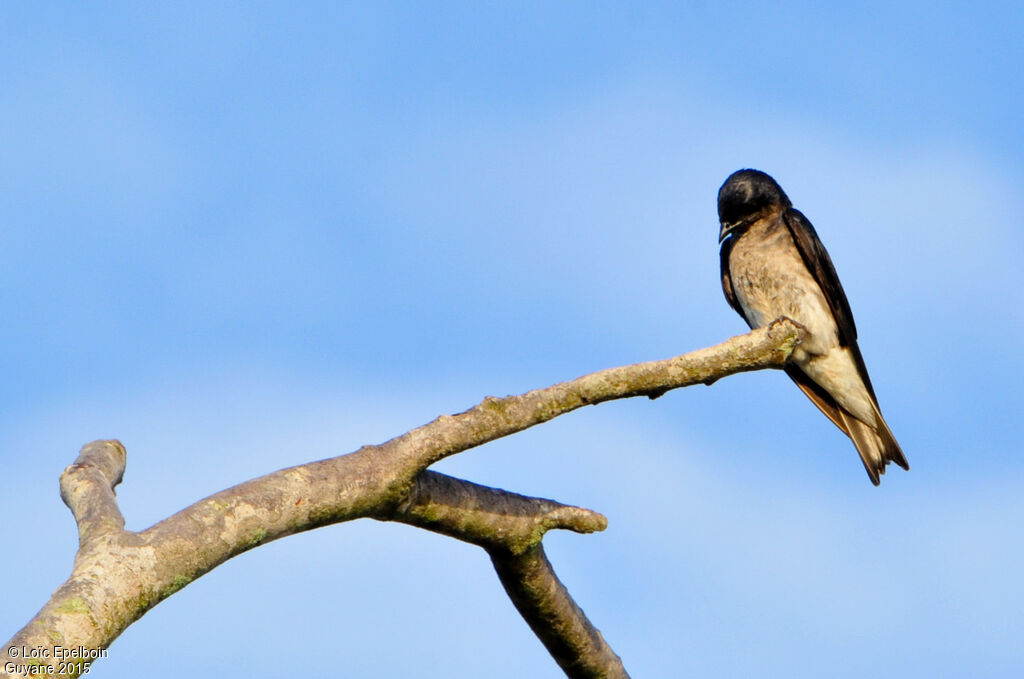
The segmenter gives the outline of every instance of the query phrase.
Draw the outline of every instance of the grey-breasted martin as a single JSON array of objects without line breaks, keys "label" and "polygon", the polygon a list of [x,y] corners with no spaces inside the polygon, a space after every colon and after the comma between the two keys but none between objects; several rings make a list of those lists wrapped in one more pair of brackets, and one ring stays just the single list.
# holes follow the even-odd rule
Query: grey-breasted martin
[{"label": "grey-breasted martin", "polygon": [[849,304],[828,254],[808,219],[794,207],[778,183],[769,174],[747,168],[733,173],[719,189],[720,253],[722,284],[727,300],[752,328],[764,327],[784,315],[804,328],[805,334],[784,370],[820,410],[853,441],[873,484],[877,485],[888,461],[909,470],[908,463],[882,416],[857,341],[857,334]]}]

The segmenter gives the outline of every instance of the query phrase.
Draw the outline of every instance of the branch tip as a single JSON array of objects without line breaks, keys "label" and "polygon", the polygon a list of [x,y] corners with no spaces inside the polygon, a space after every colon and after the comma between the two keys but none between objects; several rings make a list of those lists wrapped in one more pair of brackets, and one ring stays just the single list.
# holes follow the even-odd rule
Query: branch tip
[{"label": "branch tip", "polygon": [[124,530],[124,520],[118,507],[113,489],[121,482],[126,466],[126,449],[118,440],[98,440],[83,446],[76,460],[63,471],[60,478],[60,490],[61,498],[71,511],[78,525],[81,546],[97,535]]},{"label": "branch tip", "polygon": [[588,509],[572,506],[562,505],[547,515],[543,523],[545,532],[552,529],[566,529],[577,533],[586,534],[603,531],[607,528],[608,520],[604,515]]},{"label": "branch tip", "polygon": [[74,463],[65,469],[62,475],[73,474],[79,469],[85,467],[92,467],[99,471],[111,489],[115,487],[122,481],[126,466],[126,450],[123,444],[117,439],[97,440],[84,445]]}]

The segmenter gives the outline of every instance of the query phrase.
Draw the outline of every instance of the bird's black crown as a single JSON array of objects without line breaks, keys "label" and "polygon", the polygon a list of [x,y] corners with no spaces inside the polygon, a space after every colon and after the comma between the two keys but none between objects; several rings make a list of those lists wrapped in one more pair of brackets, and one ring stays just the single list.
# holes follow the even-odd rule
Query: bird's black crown
[{"label": "bird's black crown", "polygon": [[730,175],[720,189],[718,195],[718,209],[720,222],[723,226],[732,225],[766,208],[778,206],[791,207],[791,202],[779,184],[769,174],[753,169],[742,169]]}]

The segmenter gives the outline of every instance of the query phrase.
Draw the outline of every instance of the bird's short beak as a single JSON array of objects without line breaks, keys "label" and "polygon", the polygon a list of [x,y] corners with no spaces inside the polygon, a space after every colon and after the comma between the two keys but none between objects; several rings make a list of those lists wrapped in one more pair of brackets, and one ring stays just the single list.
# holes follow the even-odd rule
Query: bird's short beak
[{"label": "bird's short beak", "polygon": [[723,242],[727,236],[729,236],[732,230],[736,225],[732,224],[721,223],[721,226],[719,238],[719,245]]}]

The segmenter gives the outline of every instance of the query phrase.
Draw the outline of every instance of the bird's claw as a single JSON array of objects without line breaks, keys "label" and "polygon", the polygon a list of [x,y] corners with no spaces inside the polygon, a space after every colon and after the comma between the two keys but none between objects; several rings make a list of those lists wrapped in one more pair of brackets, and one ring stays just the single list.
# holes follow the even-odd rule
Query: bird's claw
[{"label": "bird's claw", "polygon": [[[780,316],[780,317],[771,322],[768,327],[770,332],[775,331],[780,324],[787,323],[794,325],[800,332],[802,337],[803,334],[808,332],[806,327],[787,316]],[[802,339],[798,336],[797,340],[798,344]]]}]

